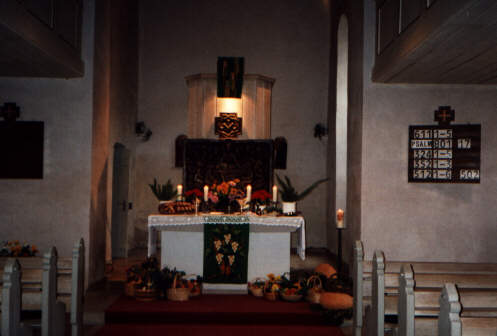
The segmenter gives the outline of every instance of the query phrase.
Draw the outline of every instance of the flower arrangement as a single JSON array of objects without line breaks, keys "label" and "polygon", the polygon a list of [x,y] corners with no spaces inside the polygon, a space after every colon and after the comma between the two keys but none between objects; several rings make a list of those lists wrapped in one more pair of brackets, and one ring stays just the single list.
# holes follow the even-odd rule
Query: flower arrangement
[{"label": "flower arrangement", "polygon": [[268,191],[261,189],[259,190],[258,190],[253,193],[251,198],[255,204],[262,205],[266,204],[271,198],[272,196]]},{"label": "flower arrangement", "polygon": [[5,257],[30,257],[35,256],[38,251],[36,246],[25,243],[21,245],[19,241],[15,240],[16,241],[10,241],[4,242],[0,251],[0,256]]},{"label": "flower arrangement", "polygon": [[195,199],[202,199],[203,195],[202,191],[199,189],[198,188],[194,188],[185,192],[185,196],[187,200],[191,202],[195,201]]},{"label": "flower arrangement", "polygon": [[208,196],[210,200],[214,203],[221,202],[227,200],[231,201],[245,197],[245,194],[241,188],[240,184],[240,180],[236,178],[236,179],[228,181],[224,181],[219,184],[214,184],[210,187]]},{"label": "flower arrangement", "polygon": [[233,179],[235,180],[225,181],[219,184],[213,184],[209,189],[208,197],[211,202],[215,205],[217,209],[223,211],[227,209],[230,205],[239,206],[238,202],[234,201],[245,198],[245,194],[241,187],[239,179]]}]

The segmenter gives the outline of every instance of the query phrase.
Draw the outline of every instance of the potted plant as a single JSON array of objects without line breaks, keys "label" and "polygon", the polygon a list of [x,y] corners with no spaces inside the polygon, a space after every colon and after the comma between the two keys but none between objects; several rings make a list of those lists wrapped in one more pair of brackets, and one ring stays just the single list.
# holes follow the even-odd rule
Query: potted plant
[{"label": "potted plant", "polygon": [[328,178],[318,180],[305,189],[301,192],[298,192],[293,186],[288,176],[285,176],[283,181],[277,174],[276,176],[277,180],[280,187],[279,192],[281,196],[282,202],[282,211],[284,214],[291,215],[296,213],[296,202],[303,199],[308,195],[320,184],[328,180]]},{"label": "potted plant", "polygon": [[172,184],[170,179],[169,178],[166,184],[158,184],[156,178],[154,178],[154,182],[153,184],[149,184],[149,186],[153,193],[155,195],[159,202],[159,212],[161,212],[161,208],[164,204],[168,202],[172,202],[171,200],[176,197],[177,193],[177,191]]}]

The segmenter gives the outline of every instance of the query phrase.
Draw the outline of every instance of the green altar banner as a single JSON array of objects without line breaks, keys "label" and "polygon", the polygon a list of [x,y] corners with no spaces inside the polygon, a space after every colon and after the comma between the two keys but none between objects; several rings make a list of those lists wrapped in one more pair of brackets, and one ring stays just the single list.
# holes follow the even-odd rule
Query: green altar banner
[{"label": "green altar banner", "polygon": [[227,216],[225,222],[214,219],[210,224],[204,224],[204,272],[203,276],[204,282],[211,283],[247,283],[248,256],[249,248],[249,225],[246,219],[244,223],[228,224],[226,222],[240,221],[243,217],[236,220],[231,216]]}]

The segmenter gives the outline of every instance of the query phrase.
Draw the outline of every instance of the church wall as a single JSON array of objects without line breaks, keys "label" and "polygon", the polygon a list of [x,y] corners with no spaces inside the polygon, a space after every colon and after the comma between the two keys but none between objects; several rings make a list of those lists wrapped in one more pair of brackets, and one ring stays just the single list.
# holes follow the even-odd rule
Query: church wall
[{"label": "church wall", "polygon": [[45,126],[44,155],[44,179],[0,179],[0,241],[17,239],[23,242],[35,244],[43,254],[51,246],[56,246],[60,256],[70,257],[75,242],[80,238],[84,238],[87,249],[89,244],[89,224],[91,157],[92,109],[93,53],[94,2],[90,0],[83,2],[82,58],[85,64],[85,74],[82,78],[66,79],[22,78],[0,78],[0,103],[14,102],[21,107],[21,121],[43,121]]},{"label": "church wall", "polygon": [[[496,86],[414,85],[389,85],[372,83],[370,78],[374,59],[375,10],[373,1],[366,1],[364,24],[364,97],[362,151],[362,212],[361,216],[362,236],[366,251],[366,257],[371,258],[374,249],[383,249],[388,260],[416,260],[472,262],[497,262],[495,253],[497,229],[494,210],[497,193],[497,138],[494,133],[497,117],[495,110],[497,99]],[[408,139],[408,125],[435,124],[433,111],[442,105],[450,105],[455,111],[455,123],[462,124],[469,123],[482,125],[481,184],[447,184],[407,183]]]},{"label": "church wall", "polygon": [[[320,141],[312,136],[315,124],[327,122],[327,107],[329,63],[329,15],[326,1],[272,0],[232,1],[152,1],[140,2],[140,63],[139,86],[139,120],[143,120],[154,131],[150,141],[137,145],[136,176],[136,214],[137,242],[146,244],[146,223],[148,215],[157,211],[157,202],[147,185],[156,177],[163,183],[170,177],[175,184],[181,182],[182,170],[174,167],[174,141],[177,135],[187,133],[187,89],[184,77],[196,73],[216,73],[217,56],[245,56],[245,72],[265,75],[276,79],[272,93],[271,137],[284,136],[288,141],[288,169],[275,172],[280,175],[289,175],[300,190],[326,174],[327,138]],[[322,185],[298,205],[306,218],[308,246],[326,247],[326,187]]]}]

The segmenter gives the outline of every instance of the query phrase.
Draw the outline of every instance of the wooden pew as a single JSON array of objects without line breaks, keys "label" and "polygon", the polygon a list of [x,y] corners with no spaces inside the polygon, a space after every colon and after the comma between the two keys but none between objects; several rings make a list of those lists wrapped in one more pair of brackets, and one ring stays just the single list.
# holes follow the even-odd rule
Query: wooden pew
[{"label": "wooden pew", "polygon": [[2,282],[0,300],[1,324],[0,335],[31,335],[32,331],[30,327],[21,323],[21,284],[20,280],[21,276],[21,267],[17,259],[13,258],[7,261],[3,270]]},{"label": "wooden pew", "polygon": [[[391,325],[385,323],[381,316],[390,315],[397,315],[397,304],[399,297],[399,275],[402,262],[385,262],[385,257],[381,251],[376,251],[372,261],[365,261],[361,242],[357,241],[354,246],[354,263],[353,267],[354,285],[354,335],[361,335],[361,331],[366,324],[368,334],[375,335],[382,335],[383,328],[390,329]],[[412,262],[412,266],[416,275],[417,289],[424,289],[416,292],[416,300],[420,303],[431,300],[437,302],[437,298],[433,299],[433,293],[438,296],[445,282],[455,282],[459,284],[459,288],[465,291],[472,290],[473,301],[478,301],[483,295],[481,291],[486,290],[497,290],[497,264],[455,263]],[[430,304],[426,304],[417,308],[415,312],[416,316],[432,316],[437,317],[439,309]],[[478,313],[466,309],[465,315]],[[378,273],[377,278],[372,277],[373,271]],[[367,309],[366,319],[363,315]],[[374,320],[371,315],[377,316]],[[469,300],[465,294],[465,300]]]},{"label": "wooden pew", "polygon": [[[398,309],[398,326],[396,330],[396,335],[436,335],[437,325],[437,318],[442,315],[442,308],[440,296],[440,291],[438,287],[445,288],[444,277],[439,275],[434,276],[426,283],[424,283],[425,277],[418,281],[418,275],[413,272],[413,268],[411,264],[406,264],[401,265],[401,271],[399,275],[399,296],[393,298],[397,299]],[[485,318],[490,318],[490,321],[497,321],[497,283],[490,285],[484,285],[489,282],[479,283],[481,279],[470,274],[460,274],[459,279],[464,286],[459,292],[457,298],[464,310],[460,313],[463,318],[474,318],[473,322],[481,323]],[[434,285],[438,288],[435,290],[429,288]],[[488,277],[493,278],[493,275],[487,275]],[[454,273],[450,276],[454,278]],[[446,335],[444,332],[440,335]],[[428,284],[428,288],[424,286]]]},{"label": "wooden pew", "polygon": [[[71,335],[78,336],[83,334],[83,307],[84,285],[84,269],[85,265],[84,258],[85,252],[83,239],[80,239],[73,248],[71,258],[55,258],[53,267],[56,271],[50,276],[54,279],[55,288],[51,287],[46,290],[54,291],[55,299],[64,304],[65,310],[70,311]],[[50,331],[54,322],[52,317],[46,317],[43,320],[43,308],[41,303],[42,289],[47,288],[43,283],[43,275],[47,266],[44,258],[34,257],[18,258],[23,270],[21,279],[22,289],[22,310],[42,310],[42,326],[44,321],[48,328],[43,335],[53,335]],[[53,316],[55,310],[61,308],[51,308],[44,316]],[[8,258],[0,258],[0,265],[5,262]],[[48,277],[45,281],[49,281]]]},{"label": "wooden pew", "polygon": [[[23,304],[20,306],[24,307],[25,300],[28,301],[30,306],[36,306],[42,312],[41,321],[41,336],[63,336],[65,331],[65,306],[62,302],[58,302],[56,296],[56,285],[57,269],[56,265],[57,259],[57,252],[54,246],[42,257],[42,268],[33,270],[27,269],[23,270],[21,278],[21,296],[12,300]],[[10,258],[4,261],[8,266],[12,259]],[[36,326],[36,322],[30,320],[31,326]],[[10,284],[2,282],[2,288]],[[2,310],[2,316],[5,311]]]},{"label": "wooden pew", "polygon": [[497,334],[497,317],[463,317],[461,313],[465,308],[462,303],[461,296],[462,292],[457,289],[455,284],[449,283],[444,285],[440,299],[440,314],[438,324],[439,335],[456,336],[493,336]]},{"label": "wooden pew", "polygon": [[353,319],[353,332],[354,336],[361,336],[362,332],[363,322],[363,317],[364,305],[363,301],[364,293],[364,274],[363,270],[364,260],[364,255],[363,246],[361,241],[355,241],[353,251]]},{"label": "wooden pew", "polygon": [[[478,299],[485,298],[482,301],[475,301],[471,299],[472,293],[470,292],[458,291],[455,284],[445,284],[439,297],[439,307],[440,309],[438,319],[434,317],[415,317],[415,295],[413,275],[412,270],[407,270],[403,276],[406,281],[401,281],[401,289],[399,301],[399,325],[394,335],[403,336],[410,336],[419,335],[428,336],[432,335],[449,336],[483,336],[490,335],[494,336],[497,332],[497,316],[489,317],[484,312],[490,309],[489,302],[492,310],[497,309],[497,305],[495,305],[495,293],[488,293],[487,297],[481,295]],[[463,313],[465,309],[469,310],[474,309],[470,317],[465,317]],[[463,305],[464,301],[474,306]],[[488,296],[494,297],[489,300]],[[481,304],[478,310],[478,303]],[[482,313],[478,317],[478,312]]]}]

